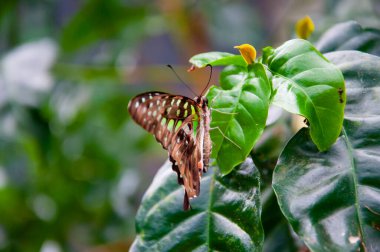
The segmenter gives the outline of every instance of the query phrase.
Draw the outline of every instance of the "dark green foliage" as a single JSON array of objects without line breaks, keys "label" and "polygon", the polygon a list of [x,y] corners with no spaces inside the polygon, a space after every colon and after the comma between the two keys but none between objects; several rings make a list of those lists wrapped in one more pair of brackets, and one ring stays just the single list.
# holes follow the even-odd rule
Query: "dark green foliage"
[{"label": "dark green foliage", "polygon": [[171,163],[167,162],[158,172],[150,187],[146,192],[136,218],[137,237],[130,251],[206,251],[210,250],[229,251],[261,251],[264,237],[260,219],[261,210],[259,173],[251,159],[248,159],[226,176],[221,175],[217,167],[211,167],[202,179],[202,186],[200,196],[191,201],[192,211],[183,211],[182,206],[183,188],[177,184],[176,176],[171,169]]},{"label": "dark green foliage", "polygon": [[357,249],[368,251],[375,251],[380,245],[380,235],[378,228],[380,208],[378,203],[380,199],[380,179],[378,153],[380,140],[379,106],[373,106],[380,103],[380,98],[376,94],[376,90],[380,85],[380,75],[377,70],[380,66],[380,58],[354,51],[329,53],[325,55],[342,70],[346,81],[347,95],[347,104],[342,134],[334,145],[327,152],[319,152],[312,143],[309,129],[302,129],[287,145],[281,155],[273,177],[273,185],[279,200],[280,207],[294,229],[298,234],[313,251],[324,251],[328,250],[345,251],[357,251]]}]

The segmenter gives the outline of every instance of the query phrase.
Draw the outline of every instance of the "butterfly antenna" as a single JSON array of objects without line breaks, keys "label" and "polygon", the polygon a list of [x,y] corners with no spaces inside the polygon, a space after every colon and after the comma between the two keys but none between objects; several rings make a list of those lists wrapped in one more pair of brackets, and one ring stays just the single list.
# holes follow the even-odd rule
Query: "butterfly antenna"
[{"label": "butterfly antenna", "polygon": [[169,64],[166,66],[169,67],[180,81],[184,86],[185,84],[186,89],[187,87],[189,91],[190,90],[195,96],[196,94],[190,87],[190,86],[185,83],[176,72],[173,67]]},{"label": "butterfly antenna", "polygon": [[212,77],[213,69],[212,65],[208,64],[205,66],[210,68],[210,74],[207,84],[201,93],[200,97],[201,96],[203,96],[205,91],[206,91],[210,83]]}]

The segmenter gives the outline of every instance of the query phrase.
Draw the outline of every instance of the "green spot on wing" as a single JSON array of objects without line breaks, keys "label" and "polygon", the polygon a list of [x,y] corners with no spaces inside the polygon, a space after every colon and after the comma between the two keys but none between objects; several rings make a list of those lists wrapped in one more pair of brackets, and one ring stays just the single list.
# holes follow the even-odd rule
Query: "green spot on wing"
[{"label": "green spot on wing", "polygon": [[178,121],[175,128],[175,131],[179,131],[178,130],[182,124],[182,121]]},{"label": "green spot on wing", "polygon": [[170,132],[173,128],[174,124],[174,120],[172,119],[170,120],[169,121],[167,127]]},{"label": "green spot on wing", "polygon": [[191,112],[193,115],[196,114],[194,106],[191,105]]},{"label": "green spot on wing", "polygon": [[163,118],[161,121],[161,125],[164,126],[166,122],[166,118]]},{"label": "green spot on wing", "polygon": [[195,110],[195,108],[192,104],[191,106],[191,113],[194,117],[194,120],[197,120],[198,118],[198,116]]},{"label": "green spot on wing", "polygon": [[196,135],[197,131],[197,130],[199,123],[196,119],[195,121],[194,119],[193,126],[194,135]]}]

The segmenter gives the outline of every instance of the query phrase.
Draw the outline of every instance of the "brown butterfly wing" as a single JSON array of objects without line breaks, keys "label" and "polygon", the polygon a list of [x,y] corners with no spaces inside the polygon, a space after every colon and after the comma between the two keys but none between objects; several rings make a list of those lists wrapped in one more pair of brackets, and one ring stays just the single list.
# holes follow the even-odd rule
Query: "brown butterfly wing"
[{"label": "brown butterfly wing", "polygon": [[200,189],[200,179],[202,168],[202,147],[197,144],[200,139],[199,129],[201,124],[199,124],[201,114],[201,110],[195,101],[187,97],[171,95],[166,93],[156,92],[149,92],[137,96],[130,101],[128,108],[129,112],[134,120],[145,129],[154,135],[164,148],[168,150],[170,160],[172,163],[172,169],[177,172],[178,178],[178,183],[185,186],[184,207],[186,210],[190,208],[189,199],[199,195]]},{"label": "brown butterfly wing", "polygon": [[[184,185],[185,190],[184,203],[184,209],[187,210],[190,208],[189,199],[198,196],[200,192],[200,180],[202,173],[202,167],[199,165],[202,163],[201,158],[201,149],[198,143],[198,133],[194,134],[194,116],[189,116],[184,122],[176,133],[172,140],[171,148],[169,153],[171,162],[173,163],[172,169],[177,172],[178,178],[178,183]],[[199,129],[199,125],[196,129],[197,133]]]},{"label": "brown butterfly wing", "polygon": [[[154,135],[157,141],[161,143],[164,149],[168,149],[175,132],[185,119],[191,115],[192,111],[192,106],[194,111],[195,111],[196,102],[191,99],[186,97],[172,95],[160,92],[147,92],[139,95],[133,98],[128,105],[128,110],[134,121],[135,121],[146,130]],[[186,102],[188,106],[183,106]]]}]

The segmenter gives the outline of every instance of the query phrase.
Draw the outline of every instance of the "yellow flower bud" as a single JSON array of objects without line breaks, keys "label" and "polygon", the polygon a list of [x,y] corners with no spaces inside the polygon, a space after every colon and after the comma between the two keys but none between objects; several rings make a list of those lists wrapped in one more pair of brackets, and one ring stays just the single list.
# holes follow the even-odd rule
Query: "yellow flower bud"
[{"label": "yellow flower bud", "polygon": [[298,20],[296,24],[296,33],[299,38],[304,39],[308,39],[315,29],[314,24],[312,20],[309,16],[306,16],[301,19]]},{"label": "yellow flower bud", "polygon": [[246,62],[247,64],[251,64],[255,61],[256,57],[256,50],[252,45],[248,44],[241,44],[243,45],[235,46],[233,47],[237,49],[241,52],[240,53]]}]

